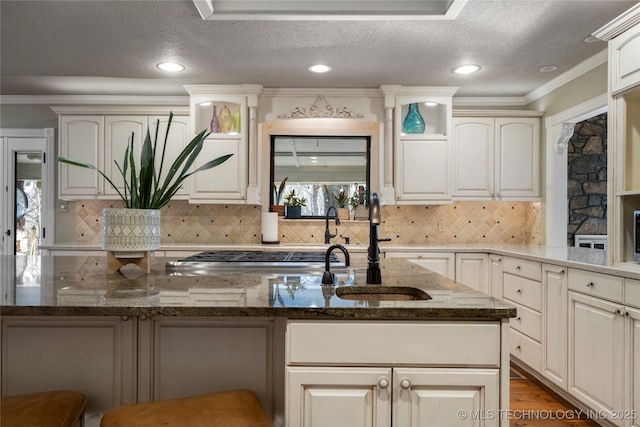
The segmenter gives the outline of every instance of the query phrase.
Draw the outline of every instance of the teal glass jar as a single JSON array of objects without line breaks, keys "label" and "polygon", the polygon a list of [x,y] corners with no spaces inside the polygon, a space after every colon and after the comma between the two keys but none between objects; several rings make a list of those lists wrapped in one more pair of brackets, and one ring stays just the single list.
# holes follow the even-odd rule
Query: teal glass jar
[{"label": "teal glass jar", "polygon": [[413,103],[409,105],[408,112],[403,122],[402,129],[404,134],[423,134],[425,130],[425,121],[420,113],[419,108],[417,103]]}]

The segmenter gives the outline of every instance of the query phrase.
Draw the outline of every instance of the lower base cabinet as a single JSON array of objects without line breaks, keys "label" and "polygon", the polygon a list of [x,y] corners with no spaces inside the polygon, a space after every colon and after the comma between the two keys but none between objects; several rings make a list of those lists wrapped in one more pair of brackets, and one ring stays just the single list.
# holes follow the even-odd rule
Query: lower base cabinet
[{"label": "lower base cabinet", "polygon": [[498,369],[426,368],[338,368],[289,367],[287,371],[287,383],[289,388],[288,411],[290,426],[336,427],[381,427],[400,426],[404,427],[433,426],[475,426],[482,420],[485,426],[497,426],[499,422],[498,413],[487,408],[498,408],[499,402],[500,377]]}]

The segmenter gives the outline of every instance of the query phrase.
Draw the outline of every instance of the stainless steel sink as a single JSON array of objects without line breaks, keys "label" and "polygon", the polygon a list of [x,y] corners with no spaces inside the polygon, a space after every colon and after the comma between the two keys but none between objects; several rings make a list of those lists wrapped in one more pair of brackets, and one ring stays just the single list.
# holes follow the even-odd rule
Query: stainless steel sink
[{"label": "stainless steel sink", "polygon": [[342,299],[374,301],[405,301],[428,300],[433,299],[430,295],[421,289],[405,286],[364,285],[352,285],[346,286],[336,287],[335,294]]}]

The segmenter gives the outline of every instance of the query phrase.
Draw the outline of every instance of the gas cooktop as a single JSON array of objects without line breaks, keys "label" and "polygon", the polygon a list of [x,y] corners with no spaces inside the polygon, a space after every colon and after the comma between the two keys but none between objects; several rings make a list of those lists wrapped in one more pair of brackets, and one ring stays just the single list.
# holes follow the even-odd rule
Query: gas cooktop
[{"label": "gas cooktop", "polygon": [[[278,251],[274,252],[256,251],[212,251],[204,252],[181,259],[175,262],[168,262],[165,268],[169,271],[189,272],[247,268],[258,269],[267,269],[271,270],[283,268],[325,269],[325,252],[290,252]],[[336,254],[332,253],[330,259],[331,267],[344,267],[345,263],[340,263]]]}]

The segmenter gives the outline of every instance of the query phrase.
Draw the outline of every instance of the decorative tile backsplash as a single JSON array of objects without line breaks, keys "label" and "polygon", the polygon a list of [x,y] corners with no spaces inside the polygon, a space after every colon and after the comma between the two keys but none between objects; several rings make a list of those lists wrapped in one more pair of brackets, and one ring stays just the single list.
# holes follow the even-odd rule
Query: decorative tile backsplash
[{"label": "decorative tile backsplash", "polygon": [[[423,245],[485,243],[515,243],[540,244],[541,203],[537,202],[455,202],[451,205],[433,206],[382,206],[383,223],[379,230],[379,236],[383,238],[390,237],[394,245]],[[200,205],[190,204],[185,201],[174,201],[162,209],[161,232],[161,244],[260,244],[261,207],[249,205]],[[79,244],[102,244],[102,208],[121,207],[120,202],[86,200],[75,202],[75,239],[68,239]],[[280,219],[278,230],[280,243],[324,243],[325,220],[294,220]],[[344,243],[344,237],[348,237],[351,243],[367,245],[369,237],[369,226],[367,221],[351,221],[342,221],[338,229],[338,236],[332,241]],[[331,220],[330,231],[335,234],[335,223]]]}]

